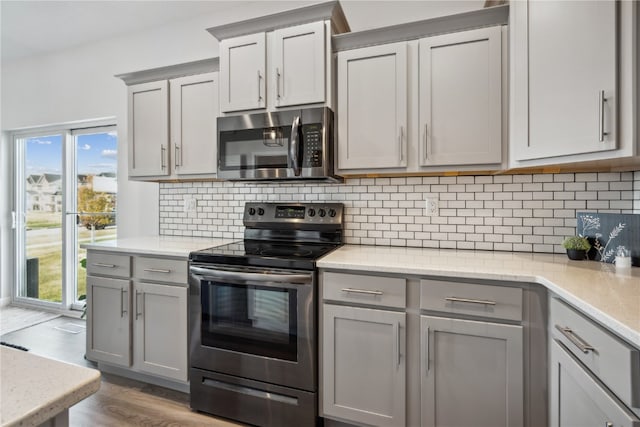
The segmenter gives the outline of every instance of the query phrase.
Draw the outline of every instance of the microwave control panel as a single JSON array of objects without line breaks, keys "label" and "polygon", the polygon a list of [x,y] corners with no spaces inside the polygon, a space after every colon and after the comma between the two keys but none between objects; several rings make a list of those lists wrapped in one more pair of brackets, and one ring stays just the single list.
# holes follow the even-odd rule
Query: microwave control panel
[{"label": "microwave control panel", "polygon": [[322,167],[323,137],[323,126],[319,122],[314,124],[307,124],[302,126],[302,138],[304,150],[303,157],[303,167],[309,168],[314,167]]}]

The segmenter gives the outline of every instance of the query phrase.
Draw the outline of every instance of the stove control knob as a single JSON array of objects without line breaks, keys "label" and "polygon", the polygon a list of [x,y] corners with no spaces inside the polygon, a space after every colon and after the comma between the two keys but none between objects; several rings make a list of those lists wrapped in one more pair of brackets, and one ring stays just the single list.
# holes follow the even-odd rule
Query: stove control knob
[{"label": "stove control knob", "polygon": [[255,208],[251,207],[248,211],[249,215],[255,215],[256,211]]},{"label": "stove control knob", "polygon": [[308,216],[310,217],[314,217],[316,213],[314,208],[309,208],[308,212]]},{"label": "stove control knob", "polygon": [[329,216],[331,217],[335,217],[337,213],[335,210],[336,209],[330,209],[329,212]]},{"label": "stove control knob", "polygon": [[258,215],[262,216],[262,214],[263,216],[265,212],[263,208],[258,208]]},{"label": "stove control knob", "polygon": [[318,213],[320,217],[325,217],[326,213],[324,209],[319,209]]}]

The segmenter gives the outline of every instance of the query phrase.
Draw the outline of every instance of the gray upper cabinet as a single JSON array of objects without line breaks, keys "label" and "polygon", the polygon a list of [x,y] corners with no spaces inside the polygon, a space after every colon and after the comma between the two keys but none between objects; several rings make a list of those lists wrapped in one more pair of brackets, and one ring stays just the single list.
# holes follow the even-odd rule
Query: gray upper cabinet
[{"label": "gray upper cabinet", "polygon": [[279,29],[273,32],[273,44],[272,61],[275,69],[271,80],[276,88],[275,105],[277,107],[316,103],[321,103],[325,101],[325,25],[323,21]]},{"label": "gray upper cabinet", "polygon": [[407,42],[396,43],[339,52],[337,56],[338,66],[338,169],[343,170],[353,170],[406,167],[407,160]]},{"label": "gray upper cabinet", "polygon": [[603,0],[582,2],[562,2],[524,1],[511,3],[511,111],[510,142],[512,166],[522,166],[597,160],[637,155],[637,145],[633,115],[636,93],[632,90],[637,76],[633,71],[638,41],[633,38],[633,25],[637,26],[637,2]]},{"label": "gray upper cabinet", "polygon": [[129,86],[128,91],[128,138],[129,154],[129,177],[165,176],[169,174],[169,94],[168,81],[152,82]]},{"label": "gray upper cabinet", "polygon": [[463,426],[486,427],[515,427],[524,425],[523,404],[523,326],[428,316],[421,315],[421,426],[426,427]]},{"label": "gray upper cabinet", "polygon": [[216,173],[217,167],[217,116],[219,115],[218,92],[219,81],[217,72],[184,77],[170,80],[171,100],[171,138],[173,149],[172,163],[174,172],[177,176],[192,175],[212,175]]},{"label": "gray upper cabinet", "polygon": [[217,144],[216,121],[219,114],[219,79],[218,72],[210,72],[171,79],[131,85],[128,89],[129,165],[129,177],[144,180],[157,180],[201,177],[205,178],[214,177],[217,171]]},{"label": "gray upper cabinet", "polygon": [[551,427],[580,427],[587,426],[618,427],[640,427],[640,419],[628,409],[590,372],[584,368],[581,364],[562,344],[554,340],[551,345],[551,382],[550,387]]},{"label": "gray upper cabinet", "polygon": [[501,26],[480,29],[424,38],[419,41],[419,153],[421,166],[481,164],[499,164],[502,160],[502,45]]},{"label": "gray upper cabinet", "polygon": [[406,409],[405,404],[406,380],[406,314],[382,310],[324,304],[323,311],[324,320],[323,325],[323,411],[325,416],[373,426],[405,426]]},{"label": "gray upper cabinet", "polygon": [[266,104],[266,32],[259,33],[226,39],[220,42],[220,111],[229,112],[265,108]]}]

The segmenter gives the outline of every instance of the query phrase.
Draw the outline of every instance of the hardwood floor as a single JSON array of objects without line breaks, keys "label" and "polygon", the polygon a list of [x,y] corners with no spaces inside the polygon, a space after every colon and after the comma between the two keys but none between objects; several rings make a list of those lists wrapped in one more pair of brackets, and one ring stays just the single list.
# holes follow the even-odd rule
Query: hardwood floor
[{"label": "hardwood floor", "polygon": [[[223,427],[236,427],[242,425],[191,411],[189,407],[189,398],[187,394],[114,375],[103,373],[100,390],[93,395],[70,408],[70,427],[118,427],[125,426],[166,427],[187,427],[200,426]],[[35,354],[84,366],[95,367],[95,364],[84,359],[86,334],[84,328],[84,320],[62,317],[54,319],[25,329],[2,335],[0,340],[25,347]]]}]

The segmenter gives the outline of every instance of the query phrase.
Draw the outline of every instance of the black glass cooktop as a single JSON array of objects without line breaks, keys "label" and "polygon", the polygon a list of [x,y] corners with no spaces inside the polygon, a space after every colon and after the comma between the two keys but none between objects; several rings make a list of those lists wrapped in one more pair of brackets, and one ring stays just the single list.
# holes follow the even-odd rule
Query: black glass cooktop
[{"label": "black glass cooktop", "polygon": [[315,261],[340,246],[340,244],[273,242],[245,240],[190,253],[190,262],[254,266],[311,270],[315,268]]}]

